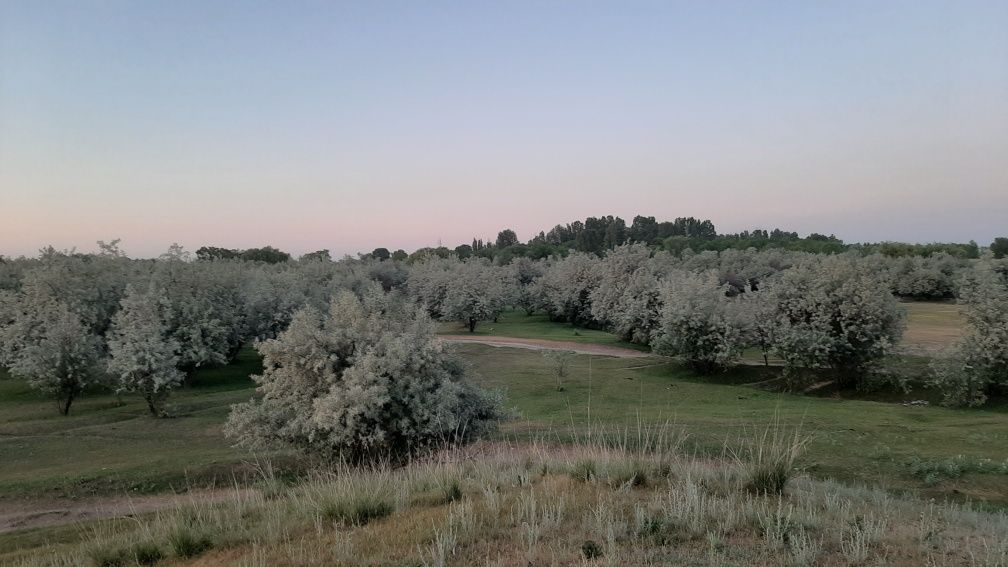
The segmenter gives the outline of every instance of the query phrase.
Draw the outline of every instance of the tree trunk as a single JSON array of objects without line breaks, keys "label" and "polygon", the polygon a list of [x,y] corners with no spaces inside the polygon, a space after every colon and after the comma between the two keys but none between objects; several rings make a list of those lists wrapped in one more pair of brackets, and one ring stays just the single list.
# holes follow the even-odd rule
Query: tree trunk
[{"label": "tree trunk", "polygon": [[158,417],[160,415],[158,410],[151,395],[146,395],[145,400],[147,401],[148,407],[153,417]]},{"label": "tree trunk", "polygon": [[469,318],[468,323],[469,332],[471,333],[474,332],[477,323],[476,319],[472,318]]},{"label": "tree trunk", "polygon": [[65,403],[60,405],[60,413],[65,416],[68,415],[72,402],[74,398],[74,394],[70,393],[67,397]]}]

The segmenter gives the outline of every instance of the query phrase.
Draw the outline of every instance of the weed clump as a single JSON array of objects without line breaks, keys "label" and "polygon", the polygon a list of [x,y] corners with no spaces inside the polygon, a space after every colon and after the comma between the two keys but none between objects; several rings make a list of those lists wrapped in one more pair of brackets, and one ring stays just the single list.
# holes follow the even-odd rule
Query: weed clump
[{"label": "weed clump", "polygon": [[117,546],[115,547],[97,547],[90,550],[89,555],[93,563],[97,567],[120,567],[126,564],[127,556],[126,550]]},{"label": "weed clump", "polygon": [[199,534],[189,527],[180,527],[172,532],[169,536],[168,540],[173,552],[179,557],[184,558],[189,558],[197,556],[207,551],[213,547],[213,542],[211,538],[204,534]]},{"label": "weed clump", "polygon": [[165,557],[160,547],[152,543],[141,543],[136,545],[131,549],[130,554],[137,565],[154,565]]},{"label": "weed clump", "polygon": [[594,540],[586,540],[581,547],[581,551],[584,558],[589,559],[594,559],[601,558],[603,554],[601,547]]},{"label": "weed clump", "polygon": [[591,460],[582,460],[575,464],[571,472],[571,476],[577,480],[584,482],[590,482],[597,476],[597,469],[595,461]]},{"label": "weed clump", "polygon": [[745,442],[740,450],[734,452],[735,460],[745,472],[747,490],[760,495],[777,495],[782,494],[789,480],[795,471],[796,463],[803,454],[809,439],[801,433],[800,426],[790,432],[781,426],[776,417],[773,423],[753,438]]},{"label": "weed clump", "polygon": [[328,502],[321,507],[320,514],[323,519],[335,523],[340,523],[353,526],[360,526],[389,515],[394,511],[393,505],[389,502],[382,499],[370,497],[363,497],[355,500]]}]

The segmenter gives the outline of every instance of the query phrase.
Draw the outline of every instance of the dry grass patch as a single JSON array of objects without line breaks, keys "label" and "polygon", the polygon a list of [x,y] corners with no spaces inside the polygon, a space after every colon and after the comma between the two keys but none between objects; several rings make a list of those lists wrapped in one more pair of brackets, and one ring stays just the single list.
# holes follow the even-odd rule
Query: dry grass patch
[{"label": "dry grass patch", "polygon": [[[749,490],[754,464],[746,459],[776,451],[775,442],[794,437],[771,434],[749,438],[749,443],[764,444],[718,460],[699,460],[678,454],[678,445],[639,444],[644,450],[611,437],[608,442],[508,444],[492,443],[441,453],[401,468],[340,469],[274,493],[269,499],[251,490],[222,503],[190,503],[170,511],[92,530],[79,545],[68,546],[55,555],[45,547],[0,559],[6,565],[46,565],[96,564],[96,553],[125,554],[139,545],[162,553],[161,565],[344,565],[348,566],[539,565],[855,565],[878,560],[891,565],[1005,565],[1008,560],[1008,515],[893,495],[884,491],[815,480],[794,472],[800,451],[793,447],[785,460],[781,490]],[[209,543],[181,550],[171,542],[180,525],[192,530],[191,541]],[[592,474],[582,474],[590,461]],[[118,565],[137,564],[127,558]]]}]

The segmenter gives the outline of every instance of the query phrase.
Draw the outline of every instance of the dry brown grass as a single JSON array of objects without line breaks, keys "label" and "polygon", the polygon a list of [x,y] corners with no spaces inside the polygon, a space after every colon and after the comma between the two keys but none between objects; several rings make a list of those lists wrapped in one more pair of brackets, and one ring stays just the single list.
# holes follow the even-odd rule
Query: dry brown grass
[{"label": "dry brown grass", "polygon": [[[1008,516],[953,504],[939,504],[878,490],[794,477],[779,495],[760,494],[747,489],[750,472],[744,459],[700,460],[679,453],[679,443],[638,443],[640,451],[616,438],[603,442],[598,438],[567,445],[492,443],[446,452],[399,469],[343,469],[320,475],[303,484],[268,490],[269,496],[251,490],[223,503],[193,503],[132,522],[83,528],[81,542],[35,548],[0,558],[0,563],[16,565],[78,565],[133,549],[139,543],[162,550],[166,558],[159,564],[275,566],[292,565],[600,565],[852,565],[873,563],[895,565],[1008,565]],[[325,516],[330,503],[370,502],[376,499],[390,504],[392,512],[362,524]],[[166,534],[182,525],[213,543],[210,548],[193,558],[181,558],[166,544]],[[446,486],[458,486],[453,498],[431,498]],[[678,435],[651,433],[653,439],[678,439]],[[584,549],[596,557],[586,559]]]},{"label": "dry brown grass", "polygon": [[954,303],[936,302],[902,302],[901,307],[905,309],[907,314],[906,327],[901,344],[901,348],[908,353],[932,356],[953,345],[962,335],[964,322],[958,306]]}]

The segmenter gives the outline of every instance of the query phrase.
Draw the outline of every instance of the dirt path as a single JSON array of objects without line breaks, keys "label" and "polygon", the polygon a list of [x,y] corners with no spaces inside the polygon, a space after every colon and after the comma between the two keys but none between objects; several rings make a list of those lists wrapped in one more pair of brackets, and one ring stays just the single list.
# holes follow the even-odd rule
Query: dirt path
[{"label": "dirt path", "polygon": [[651,353],[621,347],[564,341],[559,341],[540,339],[529,339],[509,337],[454,335],[439,335],[440,340],[451,343],[471,343],[499,347],[523,348],[535,350],[567,350],[582,354],[588,354],[628,358],[645,358],[655,356]]},{"label": "dirt path", "polygon": [[248,490],[225,489],[197,490],[180,494],[146,495],[140,496],[113,496],[83,499],[51,499],[0,501],[0,533],[30,528],[59,525],[98,519],[134,516],[163,509],[189,505],[201,505],[221,502],[249,494]]}]

